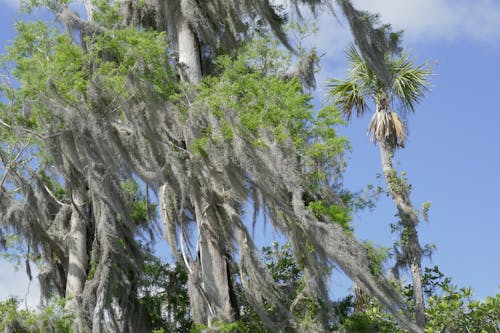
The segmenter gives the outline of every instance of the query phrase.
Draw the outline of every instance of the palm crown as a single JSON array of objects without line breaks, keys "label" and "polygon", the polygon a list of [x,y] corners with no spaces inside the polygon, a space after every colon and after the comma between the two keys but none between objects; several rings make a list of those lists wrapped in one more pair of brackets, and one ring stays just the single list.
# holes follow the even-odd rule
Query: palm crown
[{"label": "palm crown", "polygon": [[413,112],[416,105],[423,96],[428,87],[428,78],[430,71],[428,67],[424,65],[414,66],[408,54],[403,54],[398,56],[388,55],[384,58],[391,75],[390,86],[383,83],[370,69],[353,45],[347,52],[350,68],[347,80],[331,79],[328,85],[328,96],[346,119],[350,120],[354,111],[359,118],[369,109],[370,98],[375,105],[376,111],[371,120],[368,129],[369,136],[373,142],[387,142],[394,146],[403,146],[406,138],[406,127],[398,114],[392,109],[396,106],[403,115],[408,111]]}]

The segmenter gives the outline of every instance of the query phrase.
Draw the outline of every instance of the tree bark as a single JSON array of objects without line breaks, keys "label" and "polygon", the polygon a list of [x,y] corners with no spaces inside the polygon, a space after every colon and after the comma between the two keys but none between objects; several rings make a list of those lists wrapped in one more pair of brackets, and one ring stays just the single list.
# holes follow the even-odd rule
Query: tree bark
[{"label": "tree bark", "polygon": [[73,329],[76,333],[81,332],[81,327],[79,319],[80,315],[81,303],[80,297],[83,291],[87,275],[86,272],[88,264],[87,247],[87,236],[84,212],[84,197],[77,191],[73,191],[73,198],[68,245],[69,254],[68,265],[68,270],[66,284],[66,297],[71,298],[65,307],[76,315],[75,323]]},{"label": "tree bark", "polygon": [[396,205],[403,228],[401,239],[403,255],[409,266],[413,282],[413,296],[415,305],[416,321],[417,325],[422,329],[425,325],[425,305],[423,296],[422,275],[422,268],[421,264],[422,250],[420,245],[416,228],[419,222],[418,214],[411,204],[408,186],[402,179],[398,177],[392,163],[395,146],[388,142],[379,142],[383,172],[387,183],[388,189],[393,201]]},{"label": "tree bark", "polygon": [[86,10],[87,16],[87,20],[90,21],[88,22],[93,21],[93,16],[95,9],[95,5],[94,5],[92,0],[83,0],[84,5]]},{"label": "tree bark", "polygon": [[197,204],[195,210],[199,234],[198,249],[197,258],[190,265],[191,274],[189,275],[188,284],[193,322],[200,324],[211,326],[215,321],[231,322],[236,321],[238,314],[238,308],[235,302],[235,297],[231,275],[230,259],[221,241],[216,235],[213,229],[213,225],[217,223],[214,216],[207,211],[203,212]]},{"label": "tree bark", "polygon": [[[197,324],[210,325],[215,321],[233,322],[237,318],[238,310],[234,303],[234,297],[233,285],[231,280],[230,263],[222,242],[216,237],[213,226],[218,224],[214,216],[200,207],[196,203],[195,212],[199,236],[197,257],[190,265],[191,274],[188,279],[188,285],[193,322]],[[187,20],[183,15],[179,19],[177,31],[178,51],[178,67],[181,81],[198,85],[201,81],[202,75],[200,53],[197,39]],[[181,11],[185,12],[186,0],[181,0]]]},{"label": "tree bark", "polygon": [[237,314],[236,310],[231,303],[231,296],[233,293],[232,285],[229,277],[231,273],[228,260],[225,255],[221,251],[218,241],[209,236],[202,236],[199,243],[200,247],[198,260],[194,261],[190,267],[193,274],[190,275],[188,283],[193,322],[210,326],[217,321],[232,322],[236,320]]},{"label": "tree bark", "polygon": [[[200,84],[202,76],[200,54],[197,39],[188,22],[182,14],[178,22],[177,33],[178,55],[178,67],[180,76],[182,81],[194,84]],[[181,8],[184,6],[186,1],[182,0],[181,3]]]}]

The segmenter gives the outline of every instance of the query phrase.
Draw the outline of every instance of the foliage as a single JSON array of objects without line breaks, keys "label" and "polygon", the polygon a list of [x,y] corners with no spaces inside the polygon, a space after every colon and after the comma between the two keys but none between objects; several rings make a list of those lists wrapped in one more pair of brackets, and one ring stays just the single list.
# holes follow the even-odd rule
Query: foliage
[{"label": "foliage", "polygon": [[[144,194],[140,187],[138,182],[134,180],[130,179],[122,182],[121,186],[126,195],[128,195],[131,208],[130,216],[133,221],[138,225],[144,225],[155,220],[158,205],[150,202],[148,194]],[[146,187],[145,191],[149,191],[149,188]]]},{"label": "foliage", "polygon": [[[36,22],[25,22],[21,21],[16,24],[17,35],[12,45],[7,48],[7,53],[4,57],[4,62],[15,64],[14,68],[11,72],[15,80],[19,82],[20,86],[16,91],[16,99],[18,103],[13,104],[19,108],[24,106],[24,112],[17,112],[19,116],[24,115],[20,120],[23,125],[31,129],[39,127],[38,121],[50,121],[55,120],[49,110],[43,107],[42,99],[48,95],[49,90],[53,87],[58,90],[59,94],[70,101],[75,101],[73,92],[82,93],[86,91],[88,83],[88,61],[80,47],[71,42],[67,35],[62,34],[54,27],[40,21]],[[28,108],[21,102],[30,103]]]},{"label": "foliage", "polygon": [[339,223],[343,227],[346,232],[352,232],[353,228],[349,223],[351,220],[351,213],[349,209],[345,207],[340,206],[333,204],[327,206],[323,201],[319,200],[317,201],[312,201],[308,204],[308,208],[319,218],[327,217],[331,221]]},{"label": "foliage", "polygon": [[[499,328],[498,319],[500,315],[500,293],[480,301],[472,299],[472,291],[467,288],[458,289],[451,284],[451,280],[442,274],[437,267],[426,269],[424,280],[428,306],[426,312],[428,320],[425,333],[450,332],[497,332]],[[166,264],[154,256],[149,256],[140,282],[141,292],[140,302],[148,313],[151,327],[154,332],[201,332],[206,328],[192,325],[189,315],[189,299],[187,293],[187,274],[181,264],[173,265]],[[0,303],[0,329],[18,332],[69,332],[74,318],[64,310],[65,300],[56,298],[38,311],[19,310],[19,300],[10,299]],[[392,316],[387,313],[371,298],[364,311],[355,313],[352,296],[348,295],[344,299],[328,304],[333,309],[328,320],[332,329],[340,329],[350,332],[366,333],[375,331],[386,333],[404,333]],[[275,279],[283,289],[283,295],[287,296],[284,302],[292,302],[298,293],[304,288],[303,271],[294,259],[289,243],[280,246],[276,242],[262,249],[264,261]],[[220,332],[268,332],[254,311],[246,303],[243,295],[240,309],[241,315],[240,319],[232,323],[215,323]],[[317,308],[325,306],[321,300],[305,300],[302,307],[297,308],[297,314],[303,321],[314,320]],[[411,286],[407,286],[408,303],[411,302]],[[267,311],[274,311],[271,307]]]},{"label": "foliage", "polygon": [[[291,250],[291,246],[288,242],[280,246],[276,241],[270,246],[266,246],[262,248],[262,260],[274,280],[278,285],[281,290],[282,301],[286,307],[289,307],[300,291],[304,289],[303,271],[298,265]],[[270,332],[264,326],[258,315],[252,307],[247,302],[243,290],[239,289],[240,296],[240,318],[238,321],[239,329],[243,332]],[[268,303],[265,310],[271,315],[277,310]],[[302,315],[307,316],[307,308],[306,310]]]},{"label": "foliage", "polygon": [[[86,44],[91,47],[88,51],[72,41],[68,35],[61,33],[59,29],[44,22],[25,22],[21,21],[16,24],[17,35],[12,45],[7,48],[7,53],[3,58],[4,67],[13,66],[12,75],[21,85],[16,89],[15,106],[19,112],[8,114],[9,117],[16,117],[16,121],[25,127],[31,129],[38,127],[37,122],[48,123],[58,121],[61,129],[64,125],[61,119],[54,119],[53,113],[47,106],[47,97],[54,92],[69,103],[77,103],[83,95],[88,94],[89,85],[96,77],[102,80],[103,88],[109,89],[118,95],[124,93],[124,86],[127,76],[135,69],[140,68],[144,79],[150,83],[158,96],[168,96],[173,90],[172,74],[169,69],[165,34],[151,31],[141,31],[131,28],[111,30],[94,37],[84,37]],[[15,122],[3,116],[4,121]],[[7,87],[11,95],[13,87]]]},{"label": "foliage", "polygon": [[[315,297],[312,295],[307,294],[307,281],[304,275],[304,269],[294,256],[290,243],[286,243],[280,246],[276,241],[272,246],[263,247],[263,260],[267,268],[282,290],[282,295],[286,295],[283,300],[287,306],[293,309],[293,312],[305,330],[313,329],[315,324],[322,320],[326,321],[328,325],[332,325],[335,319],[335,314],[329,311],[325,311],[327,307],[331,305],[329,301]],[[320,318],[326,313],[329,318]]]},{"label": "foliage", "polygon": [[425,333],[449,332],[455,332],[459,333],[474,332],[487,333],[500,331],[500,293],[493,296],[489,296],[482,300],[474,300],[472,289],[468,288],[459,288],[455,285],[453,285],[450,278],[446,278],[439,270],[437,266],[426,269],[426,273],[424,276],[427,288],[426,293],[428,294],[427,301],[428,306],[426,312],[428,321],[425,329]]},{"label": "foliage", "polygon": [[[425,330],[426,333],[448,332],[496,332],[500,329],[498,319],[500,315],[500,294],[488,297],[484,301],[472,300],[472,290],[465,288],[458,289],[451,284],[451,280],[443,275],[437,267],[427,268],[424,277],[424,288],[426,292],[428,306],[426,312],[428,320]],[[352,296],[348,296],[342,300],[329,304],[334,310],[334,315],[329,320],[332,329],[343,329],[349,332],[365,332],[404,333],[393,317],[383,310],[374,300],[370,299],[364,312],[355,313]],[[272,247],[263,247],[264,259],[273,276],[293,299],[293,294],[301,290],[303,281],[302,276],[303,272],[296,263],[290,250],[290,244],[279,245],[275,242]],[[247,314],[240,320],[239,329],[245,328],[242,332],[250,332],[249,327],[256,331],[258,319]],[[374,253],[371,257],[380,263],[387,255],[387,250],[382,248],[376,249],[371,243],[366,243],[368,251]],[[406,286],[408,301],[411,307],[411,286]],[[310,307],[309,311],[314,310],[314,306],[321,306],[321,301]],[[242,327],[241,322],[247,325]]]},{"label": "foliage", "polygon": [[[310,97],[301,93],[301,87],[296,80],[284,81],[276,76],[266,76],[261,73],[250,68],[242,56],[235,61],[227,56],[221,56],[218,63],[224,69],[219,77],[206,77],[198,98],[203,99],[208,99],[209,106],[216,116],[223,116],[226,109],[234,109],[241,112],[241,124],[238,130],[256,138],[255,144],[261,144],[257,139],[259,131],[269,129],[280,140],[292,139],[297,147],[303,144],[302,132],[305,122],[311,119],[311,110],[308,104]],[[225,134],[228,138],[232,136]]]},{"label": "foliage", "polygon": [[383,262],[388,258],[389,254],[389,250],[384,247],[375,246],[371,241],[364,242],[366,248],[368,260],[370,261],[370,267],[374,275],[380,275],[383,271]]},{"label": "foliage", "polygon": [[[326,106],[315,112],[311,104],[311,96],[303,93],[303,88],[296,78],[283,79],[282,75],[288,66],[286,57],[279,51],[273,51],[273,41],[262,37],[258,37],[246,45],[235,57],[225,56],[219,57],[217,63],[217,76],[206,76],[198,90],[197,101],[207,106],[220,123],[220,128],[207,127],[202,131],[203,135],[192,143],[190,147],[194,153],[206,156],[209,146],[222,142],[231,144],[236,134],[247,138],[258,148],[271,149],[263,138],[270,134],[280,143],[286,146],[290,141],[299,153],[299,163],[303,163],[305,171],[303,185],[312,193],[317,190],[319,184],[324,185],[328,184],[341,194],[348,191],[342,192],[340,181],[344,166],[343,155],[350,147],[347,138],[337,134],[337,126],[345,124],[338,110],[330,106]],[[357,196],[351,194],[350,198],[335,204],[312,198],[305,199],[305,203],[317,218],[339,223],[347,232],[351,231],[350,221],[351,207]],[[253,47],[268,50],[255,56]],[[263,58],[271,51],[272,58]],[[208,111],[204,107],[202,112]]]},{"label": "foliage", "polygon": [[[181,264],[172,265],[165,263],[150,253],[145,263],[141,277],[138,281],[140,294],[139,301],[143,311],[147,314],[148,325],[153,331],[176,332],[190,332],[192,324],[189,312],[189,300],[187,292],[187,273]],[[74,315],[64,307],[68,300],[54,298],[37,310],[20,310],[20,300],[12,298],[0,303],[0,331],[5,332],[31,332],[38,333],[52,332],[56,333],[71,332],[74,319]],[[93,278],[89,274],[89,279]]]},{"label": "foliage", "polygon": [[0,303],[0,329],[2,332],[31,333],[38,333],[55,332],[53,333],[71,332],[74,318],[71,314],[64,310],[64,305],[67,301],[63,299],[54,299],[39,310],[24,309],[20,309],[20,299],[11,298]]},{"label": "foliage", "polygon": [[[458,289],[451,284],[451,280],[443,275],[437,267],[427,268],[424,277],[424,285],[428,301],[427,313],[428,321],[425,329],[425,333],[450,332],[496,332],[500,329],[498,321],[500,313],[500,294],[488,297],[484,301],[473,300],[471,290],[466,288]],[[376,301],[370,298],[364,311],[355,313],[353,297],[349,295],[342,299],[328,305],[333,309],[328,320],[331,329],[349,332],[366,333],[375,331],[386,333],[405,333],[391,315],[384,311]],[[303,271],[293,257],[289,243],[280,246],[277,242],[271,246],[267,246],[262,249],[264,261],[275,279],[283,289],[283,295],[288,295],[284,302],[291,302],[304,287]],[[232,323],[226,323],[220,322],[215,325],[221,332],[268,332],[263,326],[259,318],[242,296],[240,319]],[[319,300],[309,300],[304,303],[305,307],[297,309],[302,321],[313,318],[317,307],[326,306]],[[142,300],[156,304],[161,304],[161,300],[172,297],[170,294],[158,293],[159,302],[146,298]],[[411,286],[405,286],[408,302],[411,307]],[[179,303],[188,311],[189,303],[187,297]],[[191,328],[193,332],[201,332],[207,327],[198,326]],[[170,278],[175,287],[185,291],[185,287]],[[162,274],[163,283],[152,283],[152,285],[160,285],[168,282],[163,278],[170,274]],[[191,327],[189,323],[184,323],[184,329]],[[380,258],[384,250],[373,250],[380,251]],[[163,324],[162,328],[171,327]],[[368,249],[374,245],[367,245]],[[271,307],[267,311],[274,311]],[[152,308],[158,309],[158,305]],[[180,312],[184,314],[189,312]]]},{"label": "foliage", "polygon": [[[99,149],[112,139],[101,140],[102,131],[98,133],[98,140],[88,145],[89,135],[94,129],[87,126],[87,119],[97,117],[98,125],[102,124],[102,116],[110,117],[120,126],[135,118],[130,117],[131,109],[123,109],[128,102],[137,100],[138,92],[130,93],[132,82],[146,84],[148,92],[161,103],[172,97],[174,91],[184,95],[183,86],[175,84],[167,60],[165,35],[147,30],[128,29],[115,29],[90,36],[82,35],[81,45],[55,28],[39,22],[34,24],[20,24],[20,34],[4,59],[14,65],[13,77],[22,84],[17,90],[15,108],[5,119],[16,125],[28,118],[30,125],[27,129],[45,137],[46,131],[58,138],[68,135],[71,141],[70,150],[64,153],[70,157],[72,177],[84,158],[80,153],[92,155],[87,164],[92,166]],[[291,152],[300,151],[301,165],[306,166],[314,183],[326,183],[338,175],[329,166],[336,166],[346,145],[346,139],[337,136],[333,126],[341,122],[339,113],[324,112],[316,120],[309,95],[303,94],[301,86],[295,78],[285,80],[276,73],[265,75],[257,71],[242,53],[234,58],[220,57],[220,75],[207,78],[194,98],[197,108],[188,107],[185,115],[202,119],[210,111],[224,125],[220,128],[200,125],[201,135],[189,141],[188,151],[203,156],[203,152],[221,143],[230,144],[235,134],[249,137],[257,148],[267,149],[268,144],[262,140],[263,134],[269,134],[272,145],[276,142]],[[125,227],[128,218],[136,225],[149,222],[152,218],[147,200],[139,193],[137,184],[126,181],[112,189],[125,198],[119,205],[113,202],[113,206],[126,205],[132,216],[118,216],[118,227]],[[89,229],[96,228],[99,243],[110,240],[103,231],[114,237],[119,253],[128,252],[132,237],[119,237],[115,230],[106,230],[117,226],[108,218],[115,217],[118,212],[109,210],[102,226],[89,225]],[[101,280],[110,281],[98,275],[109,270],[117,278],[119,269],[128,269],[115,263],[111,265],[100,258],[93,258],[95,246],[88,264],[87,284],[96,286]],[[43,177],[51,192],[57,192],[56,198],[63,199],[74,194],[61,190],[54,181],[58,177]],[[74,136],[83,138],[80,151],[73,148]],[[123,180],[123,166],[116,160],[119,180]],[[154,123],[136,131],[141,134],[160,124]],[[103,192],[108,205],[118,197]],[[66,162],[65,156],[58,161],[47,159],[47,164]],[[82,166],[81,175],[86,176],[89,168]],[[91,189],[95,194],[103,191],[100,186]],[[314,190],[314,185],[305,178],[303,182]],[[171,100],[180,107],[180,98]],[[146,139],[143,144],[150,144],[155,141]],[[107,156],[124,154],[106,152]],[[89,178],[84,181],[91,183],[96,179]],[[231,122],[233,116],[239,120],[235,123]],[[27,113],[26,103],[32,104]],[[97,174],[99,179],[108,175]],[[176,125],[186,127],[186,122]],[[72,119],[72,112],[79,115]],[[146,113],[150,110],[141,111],[134,113]],[[127,259],[126,254],[118,258]],[[42,78],[49,79],[48,85]],[[314,146],[306,146],[310,141]]]},{"label": "foliage", "polygon": [[289,288],[288,293],[292,292],[303,287],[302,276],[303,271],[298,266],[292,252],[290,243],[286,243],[280,246],[278,242],[273,242],[272,246],[266,246],[262,248],[264,262],[272,275],[274,280],[284,287]]},{"label": "foliage", "polygon": [[141,78],[149,83],[157,96],[165,98],[173,92],[174,88],[173,74],[168,63],[168,46],[165,33],[161,33],[149,30],[138,30],[134,28],[126,28],[107,31],[95,37],[87,37],[86,43],[91,45],[88,55],[89,59],[97,69],[93,75],[98,75],[103,81],[104,87],[109,89],[116,94],[124,94],[124,85],[128,75],[136,70],[140,70],[141,74]]},{"label": "foliage", "polygon": [[[438,267],[425,268],[424,281],[424,289],[427,301],[426,314],[427,322],[423,332],[428,333],[448,332],[467,333],[472,332],[487,333],[499,332],[500,328],[500,294],[490,296],[483,300],[474,300],[472,290],[468,288],[458,288],[451,283],[451,279],[442,274]],[[385,312],[374,300],[370,299],[365,310],[359,313],[347,311],[342,320],[342,327],[349,332],[369,333],[374,331],[388,333],[405,333],[406,331],[400,327],[393,317]],[[407,298],[408,307],[412,307],[412,285],[406,285],[403,291]]]},{"label": "foliage", "polygon": [[[286,80],[282,77],[289,67],[289,61],[284,53],[275,46],[276,41],[265,36],[258,36],[251,40],[233,57],[226,55],[219,57],[216,63],[218,76],[205,76],[197,98],[201,101],[208,100],[207,104],[216,117],[224,118],[226,110],[233,109],[237,111],[241,117],[241,122],[236,129],[231,129],[231,123],[227,122],[221,137],[211,139],[231,139],[233,135],[232,131],[237,130],[247,134],[255,140],[256,146],[264,143],[259,140],[260,132],[268,130],[272,132],[279,141],[292,140],[297,149],[306,149],[307,154],[319,161],[325,162],[334,159],[338,163],[338,158],[348,146],[346,138],[337,136],[335,127],[344,123],[339,114],[334,108],[326,107],[318,111],[316,116],[311,104],[311,96],[302,92],[302,87],[296,78]],[[208,135],[212,136],[216,134],[208,131]],[[261,50],[256,54],[255,49]]]},{"label": "foliage", "polygon": [[421,212],[423,220],[427,222],[428,222],[428,214],[431,207],[431,202],[427,201],[422,204],[422,208]]},{"label": "foliage", "polygon": [[[81,172],[83,187],[92,183],[93,205],[84,210],[104,216],[99,226],[88,225],[95,240],[90,254],[112,252],[118,244],[122,251],[108,256],[113,262],[90,258],[87,283],[108,291],[123,295],[117,286],[121,282],[139,289],[138,300],[150,315],[149,319],[155,331],[186,331],[192,327],[186,285],[186,273],[181,265],[170,266],[148,256],[139,283],[134,274],[119,274],[142,266],[138,256],[123,266],[117,260],[133,253],[136,233],[122,235],[123,229],[109,227],[125,227],[128,218],[136,225],[144,225],[154,219],[155,206],[151,205],[135,181],[123,180],[133,174],[156,188],[168,180],[174,190],[165,202],[182,222],[201,219],[195,207],[208,205],[203,214],[217,213],[217,221],[226,223],[214,231],[234,253],[238,242],[240,252],[250,241],[240,224],[241,203],[253,196],[256,205],[263,201],[264,210],[272,210],[274,221],[283,230],[291,229],[292,245],[264,249],[264,265],[278,287],[281,304],[264,298],[265,310],[271,317],[285,306],[304,328],[311,330],[331,305],[326,297],[320,299],[312,289],[321,284],[331,260],[350,255],[349,250],[359,245],[340,231],[335,240],[346,241],[348,249],[338,253],[318,253],[329,244],[312,245],[312,238],[305,239],[307,218],[316,219],[317,225],[340,228],[330,221],[337,222],[349,235],[353,195],[337,195],[344,166],[343,154],[348,148],[347,138],[337,136],[335,127],[343,123],[338,109],[329,106],[315,112],[299,76],[286,74],[290,59],[272,42],[263,38],[248,43],[249,47],[217,59],[215,75],[205,78],[200,87],[187,87],[178,83],[172,68],[173,55],[167,42],[167,34],[149,30],[143,25],[139,27],[119,27],[120,15],[117,1],[95,1],[97,9],[94,19],[101,25],[97,34],[88,34],[83,28],[75,41],[73,26],[68,26],[69,34],[63,34],[57,27],[39,23],[18,23],[19,35],[3,61],[13,67],[13,77],[21,84],[15,93],[12,87],[4,89],[14,103],[12,108],[2,107],[2,119],[19,126],[38,137],[73,135],[86,138],[75,145],[89,155],[84,158],[73,151],[73,160],[62,162],[46,159],[47,165],[58,164],[61,169],[74,162],[66,175]],[[200,16],[212,23],[205,28],[225,26],[228,34],[240,35],[246,28],[234,11],[241,2],[222,1],[209,8],[201,1],[188,18],[201,44],[211,38],[213,48],[223,38],[217,33],[202,32]],[[221,331],[264,331],[263,323],[242,295],[241,319],[232,323],[215,323]],[[374,305],[364,314],[355,314],[344,320],[345,326],[361,331],[373,320],[383,332],[392,323],[389,316]],[[355,277],[370,278],[381,273],[382,252],[367,244],[365,257],[349,256],[348,269],[367,258],[371,265],[363,272],[352,270]],[[59,175],[47,175],[43,170],[37,174],[58,205],[67,205],[73,194],[65,181],[57,182]],[[265,3],[265,20],[276,19],[266,2],[259,2],[261,8],[255,7],[252,1],[243,1],[250,11],[244,20],[253,19]],[[419,95],[403,91],[409,82],[402,81],[390,88],[394,94],[412,101],[418,101]],[[25,1],[26,8],[43,5],[55,8],[67,1],[43,0]],[[417,73],[409,73],[408,61],[402,58],[394,63],[411,81]],[[115,204],[122,195],[131,216],[120,216]],[[282,166],[275,162],[264,165],[263,161],[275,156],[275,152],[290,158]],[[364,108],[364,101],[355,96],[343,103],[351,108]],[[403,140],[401,122],[390,112],[394,132]],[[121,185],[105,190],[98,181],[115,176],[112,180]],[[259,159],[238,156],[231,149],[253,153],[260,154]],[[229,8],[227,18],[219,18],[212,8]],[[113,166],[97,170],[94,162],[100,158]],[[181,231],[174,222],[165,220],[175,225],[169,231],[174,239]],[[329,317],[325,320],[333,327],[343,319]],[[346,301],[336,315],[341,316],[348,312]],[[344,86],[342,91],[355,94],[357,88]],[[107,277],[99,272],[103,265],[111,271]],[[152,121],[141,128],[137,124],[143,119]],[[86,123],[87,118],[96,121],[93,128]],[[279,35],[281,28],[277,23],[272,27]],[[411,103],[403,104],[403,108],[414,110]],[[280,174],[274,169],[282,168],[289,173]],[[358,68],[368,75],[370,68]],[[138,1],[136,10],[146,4]],[[237,149],[232,143],[240,139]],[[142,147],[134,152],[134,144]],[[168,24],[178,22],[169,18]],[[254,290],[260,297],[262,290]],[[240,276],[241,282],[249,276]]]},{"label": "foliage", "polygon": [[[330,305],[336,311],[329,311],[327,320],[329,328],[334,328],[335,323],[341,322],[345,312],[341,309],[344,305],[340,302],[334,302],[325,304],[324,300],[304,294],[306,286],[306,281],[304,278],[304,270],[297,262],[292,251],[290,242],[282,245],[274,241],[272,246],[266,246],[262,248],[262,259],[267,268],[280,289],[281,300],[285,306],[292,308],[302,328],[306,330],[314,329],[314,325],[321,320],[320,316]],[[239,319],[232,323],[216,322],[216,328],[222,332],[260,332],[265,333],[272,332],[266,328],[256,312],[248,303],[245,295],[238,286],[240,315]],[[265,311],[271,315],[278,310],[269,303],[265,303],[266,307]],[[207,327],[201,326],[196,326],[193,332],[201,332]]]},{"label": "foliage", "polygon": [[162,262],[158,257],[150,255],[146,261],[140,283],[141,286],[140,291],[140,303],[144,306],[149,318],[150,324],[153,330],[164,330],[164,332],[190,332],[192,325],[190,316],[189,299],[187,289],[187,273],[184,267],[179,263],[173,265]]}]

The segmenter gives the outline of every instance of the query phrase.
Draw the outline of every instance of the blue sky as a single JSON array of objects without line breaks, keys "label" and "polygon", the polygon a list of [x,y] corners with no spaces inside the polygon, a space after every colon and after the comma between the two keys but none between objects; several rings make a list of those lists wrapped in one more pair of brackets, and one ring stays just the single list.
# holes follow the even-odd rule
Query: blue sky
[{"label": "blue sky", "polygon": [[[500,291],[500,219],[497,213],[500,183],[500,152],[496,147],[500,142],[496,135],[500,109],[496,102],[499,90],[500,64],[500,1],[386,0],[354,0],[358,7],[381,13],[383,22],[391,22],[396,29],[405,29],[404,42],[405,49],[413,54],[416,64],[428,61],[434,66],[431,89],[414,114],[408,116],[409,138],[406,148],[396,153],[395,160],[400,162],[399,169],[406,171],[409,181],[413,186],[412,200],[417,209],[425,200],[432,203],[429,223],[423,222],[419,228],[422,244],[433,243],[438,246],[429,265],[437,265],[460,286],[471,286],[479,299]],[[370,117],[354,120],[344,132],[351,140],[353,151],[348,161],[345,186],[352,189],[361,188],[368,183],[379,184],[376,174],[381,172],[378,148],[369,142],[365,132]],[[392,241],[388,224],[395,221],[395,208],[388,198],[382,197],[374,211],[358,214],[354,219],[359,238],[376,240],[379,244],[390,245]],[[339,49],[344,49],[347,37],[335,36],[335,20],[320,21],[320,32],[317,40],[320,50],[327,52],[324,71],[319,78],[344,77],[345,61]]]},{"label": "blue sky", "polygon": [[[432,204],[429,223],[423,222],[419,228],[422,243],[433,243],[438,246],[429,265],[436,265],[459,286],[472,287],[476,297],[481,298],[500,292],[500,218],[498,212],[500,205],[500,139],[494,134],[499,132],[500,110],[497,104],[500,82],[500,0],[457,1],[445,0],[353,0],[358,7],[380,13],[383,20],[393,24],[395,28],[405,30],[404,47],[413,54],[416,64],[428,61],[433,64],[432,89],[413,114],[408,117],[409,139],[405,149],[398,152],[395,157],[400,169],[406,171],[409,181],[413,186],[412,200],[416,207],[429,200]],[[344,186],[353,190],[364,188],[368,184],[381,184],[376,176],[381,170],[378,148],[369,142],[366,132],[369,117],[355,119],[341,132],[349,136],[353,149],[349,157]],[[322,59],[322,70],[318,77],[319,87],[317,95],[323,95],[324,80],[331,77],[344,78],[346,65],[343,51],[349,42],[347,25],[322,12],[318,21],[320,31],[313,41],[321,53],[326,52]],[[354,220],[357,235],[362,239],[370,239],[381,245],[390,246],[393,240],[388,225],[395,221],[395,208],[388,198],[382,197],[374,210],[356,214]],[[28,283],[21,269],[17,274],[6,262],[0,262],[0,300],[12,294],[24,297]],[[18,1],[0,0],[0,47],[13,38],[13,21],[20,16],[16,14]],[[38,297],[37,288],[32,287],[29,299],[31,304],[35,304]]]}]

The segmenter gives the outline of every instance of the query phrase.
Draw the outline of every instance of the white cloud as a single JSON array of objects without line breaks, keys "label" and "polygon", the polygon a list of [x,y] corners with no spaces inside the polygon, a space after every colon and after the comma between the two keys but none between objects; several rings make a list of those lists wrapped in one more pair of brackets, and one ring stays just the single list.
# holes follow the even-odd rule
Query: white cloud
[{"label": "white cloud", "polygon": [[[485,42],[491,44],[500,44],[500,0],[478,0],[474,1],[462,0],[352,0],[356,8],[380,14],[382,23],[391,23],[395,30],[404,30],[404,40],[411,43],[444,42],[468,41]],[[344,50],[351,37],[349,32],[348,25],[342,17],[336,18],[326,9],[317,19],[319,30],[318,35],[311,40],[321,51],[328,52],[327,57],[339,53],[339,51]]]},{"label": "white cloud", "polygon": [[[0,271],[0,302],[12,296],[19,298],[23,300],[22,304],[24,308],[24,298],[25,299],[29,307],[35,307],[39,305],[40,295],[39,286],[37,277],[38,271],[36,271],[32,264],[33,274],[33,280],[29,286],[29,280],[23,269],[16,270],[13,264],[5,260],[1,259],[0,262],[0,267],[3,267]],[[28,285],[29,287],[29,294],[28,291]]]},{"label": "white cloud", "polygon": [[442,40],[451,41],[468,39],[482,42],[486,41],[494,43],[500,39],[500,2],[493,0],[460,1],[446,0],[353,0],[354,4],[359,8],[368,10],[375,13],[380,13],[383,21],[392,24],[395,28],[405,30],[405,38],[414,41],[437,41]]},{"label": "white cloud", "polygon": [[[458,0],[352,0],[356,8],[380,14],[382,23],[391,23],[395,30],[404,30],[404,44],[411,43],[423,43],[475,41],[481,43],[500,45],[500,2],[495,0],[478,0],[474,1]],[[326,74],[323,70],[317,78],[320,85],[329,77],[334,76],[343,77],[345,69],[345,58],[344,51],[352,39],[348,24],[341,15],[334,17],[327,9],[316,19],[319,29],[318,33],[310,39],[311,44],[317,47],[320,54],[324,54],[321,65],[328,70]],[[307,15],[307,19],[312,19],[311,15]],[[340,13],[338,7],[336,12]]]}]

